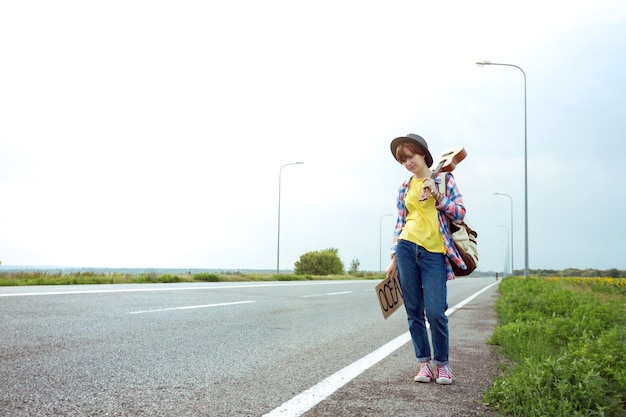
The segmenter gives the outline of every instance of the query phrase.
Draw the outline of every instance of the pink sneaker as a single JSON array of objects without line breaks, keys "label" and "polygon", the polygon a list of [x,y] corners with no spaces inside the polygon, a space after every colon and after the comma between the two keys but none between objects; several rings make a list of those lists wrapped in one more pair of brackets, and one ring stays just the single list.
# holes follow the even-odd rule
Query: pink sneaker
[{"label": "pink sneaker", "polygon": [[441,365],[443,366],[438,366],[438,375],[436,379],[436,383],[441,384],[452,384],[454,380],[455,379],[449,366],[447,365]]},{"label": "pink sneaker", "polygon": [[416,382],[420,382],[427,383],[434,379],[434,375],[430,365],[426,362],[421,365],[421,367],[419,373],[414,377],[414,381]]}]

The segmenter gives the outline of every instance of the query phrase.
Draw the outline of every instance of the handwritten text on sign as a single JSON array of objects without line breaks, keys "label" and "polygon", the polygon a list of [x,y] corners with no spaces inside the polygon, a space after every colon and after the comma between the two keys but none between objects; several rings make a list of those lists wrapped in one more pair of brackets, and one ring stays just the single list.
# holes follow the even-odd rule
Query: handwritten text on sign
[{"label": "handwritten text on sign", "polygon": [[397,274],[394,274],[393,278],[388,278],[380,282],[375,288],[383,316],[386,319],[400,307],[403,305],[403,300]]}]

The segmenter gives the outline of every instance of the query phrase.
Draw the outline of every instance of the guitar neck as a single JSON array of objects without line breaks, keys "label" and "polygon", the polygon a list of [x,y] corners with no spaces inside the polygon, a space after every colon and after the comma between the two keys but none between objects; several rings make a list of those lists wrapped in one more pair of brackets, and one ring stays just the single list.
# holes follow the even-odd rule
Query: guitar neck
[{"label": "guitar neck", "polygon": [[445,160],[442,160],[437,166],[433,172],[433,173],[431,176],[432,179],[435,179],[445,164]]}]

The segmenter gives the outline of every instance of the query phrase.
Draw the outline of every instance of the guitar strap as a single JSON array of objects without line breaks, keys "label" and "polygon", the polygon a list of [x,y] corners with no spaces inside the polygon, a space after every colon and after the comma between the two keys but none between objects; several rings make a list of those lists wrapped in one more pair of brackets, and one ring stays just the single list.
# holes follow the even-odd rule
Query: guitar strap
[{"label": "guitar strap", "polygon": [[446,195],[447,187],[447,181],[446,172],[444,172],[439,174],[440,180],[439,185],[438,183],[439,192],[444,195]]},{"label": "guitar strap", "polygon": [[[438,186],[439,192],[444,195],[447,195],[447,177],[446,172],[444,172],[439,174],[440,180]],[[451,233],[454,233],[457,229],[458,231],[459,226],[454,223],[449,217],[445,216]]]}]

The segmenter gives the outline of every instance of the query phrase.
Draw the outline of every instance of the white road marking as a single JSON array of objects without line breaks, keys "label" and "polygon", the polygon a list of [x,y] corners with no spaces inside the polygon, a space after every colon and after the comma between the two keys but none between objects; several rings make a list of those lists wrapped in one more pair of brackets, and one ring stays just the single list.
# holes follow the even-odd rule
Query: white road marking
[{"label": "white road marking", "polygon": [[192,306],[188,306],[169,308],[151,310],[135,311],[129,312],[126,314],[137,314],[150,313],[167,311],[180,310],[196,309],[203,308],[208,308],[222,306],[236,305],[241,304],[253,303],[256,301],[242,301],[240,302],[222,303],[218,304],[200,305]]},{"label": "white road marking", "polygon": [[[380,361],[411,340],[410,333],[407,332],[384,345],[378,349],[339,371],[305,391],[299,394],[283,404],[279,407],[266,414],[262,417],[298,417],[305,413],[356,377]],[[453,307],[446,311],[446,315],[450,316],[485,291],[499,282],[494,282],[481,290],[468,297]]]},{"label": "white road marking", "polygon": [[[332,296],[336,295],[349,294],[353,292],[351,291],[345,291],[343,292],[338,292],[330,293],[318,294],[302,296],[301,298],[307,298],[325,296]],[[372,291],[370,290],[369,290],[370,292]]]},{"label": "white road marking", "polygon": [[448,309],[445,314],[448,316],[452,315],[455,312],[463,307],[474,299],[479,295],[487,290],[493,286],[499,283],[498,281],[495,282],[487,286],[481,290],[468,297],[453,307]]},{"label": "white road marking", "polygon": [[[141,286],[141,288],[106,289],[80,290],[52,291],[44,292],[1,293],[0,297],[38,296],[87,294],[108,293],[141,292],[168,291],[210,290],[220,289],[218,290],[248,288],[280,287],[293,286],[330,285],[365,283],[372,282],[368,280],[363,280],[345,281],[337,280],[335,281],[301,282],[262,283],[256,284],[230,285],[217,285],[201,286],[197,285],[186,287],[187,286],[169,287],[152,287],[151,284],[135,284]],[[123,284],[126,285],[136,285],[134,284]]]}]

